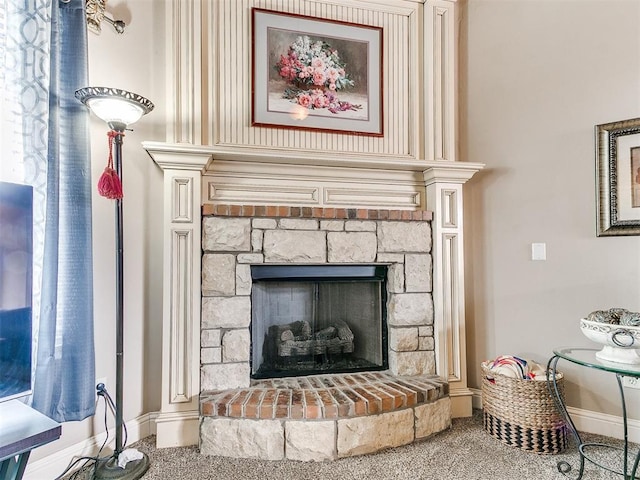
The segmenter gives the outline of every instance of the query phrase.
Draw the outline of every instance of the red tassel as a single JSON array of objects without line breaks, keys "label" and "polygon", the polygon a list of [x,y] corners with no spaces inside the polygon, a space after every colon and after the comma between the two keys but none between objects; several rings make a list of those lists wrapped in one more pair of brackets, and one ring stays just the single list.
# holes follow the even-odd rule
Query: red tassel
[{"label": "red tassel", "polygon": [[122,199],[123,195],[122,184],[115,170],[108,166],[105,169],[98,182],[98,191],[100,195],[109,199]]},{"label": "red tassel", "polygon": [[125,135],[122,133],[111,130],[108,134],[109,142],[109,152],[108,163],[98,182],[98,191],[100,195],[109,199],[123,199],[123,190],[121,181],[117,173],[113,167],[113,160],[112,151],[113,139],[118,135]]}]

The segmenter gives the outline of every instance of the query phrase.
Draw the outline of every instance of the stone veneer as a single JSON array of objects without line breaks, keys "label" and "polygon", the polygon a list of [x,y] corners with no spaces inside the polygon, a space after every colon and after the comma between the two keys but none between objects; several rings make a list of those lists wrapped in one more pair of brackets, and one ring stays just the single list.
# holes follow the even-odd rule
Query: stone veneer
[{"label": "stone veneer", "polygon": [[[228,391],[256,387],[250,376],[251,264],[388,264],[387,292],[387,311],[389,375],[400,377],[421,377],[429,383],[435,375],[432,285],[431,230],[431,212],[421,211],[350,209],[265,206],[209,205],[203,207],[201,365],[201,398],[205,402]],[[439,431],[448,426],[450,419],[450,398],[438,395],[435,399],[427,396],[417,405],[403,404],[399,410],[385,411],[369,408],[353,413],[351,420],[357,423],[346,428],[346,436],[335,436],[335,427],[318,425],[319,419],[297,418],[291,415],[297,405],[288,406],[287,415],[271,418],[254,417],[230,418],[226,415],[208,417],[205,406],[201,406],[201,451],[208,454],[266,458],[285,458],[280,455],[246,446],[233,449],[216,447],[222,438],[261,436],[267,431],[276,435],[268,441],[278,443],[285,430],[282,421],[289,425],[287,438],[297,435],[301,438],[324,429],[349,448],[332,450],[332,455],[318,455],[314,460],[359,454],[412,442],[416,437],[417,408],[442,411],[424,431]],[[374,433],[392,436],[395,440],[379,442]],[[318,404],[324,413],[328,405]],[[361,446],[372,441],[375,445]]]}]

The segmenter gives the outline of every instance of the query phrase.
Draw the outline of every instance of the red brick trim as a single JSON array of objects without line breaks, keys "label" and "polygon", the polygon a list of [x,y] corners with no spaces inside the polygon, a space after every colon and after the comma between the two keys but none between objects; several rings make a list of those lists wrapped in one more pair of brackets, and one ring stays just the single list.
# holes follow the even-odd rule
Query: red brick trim
[{"label": "red brick trim", "polygon": [[296,218],[323,219],[383,220],[416,221],[432,221],[434,212],[427,210],[400,210],[378,209],[344,208],[322,207],[304,207],[282,206],[211,204],[203,204],[202,209],[202,216],[257,217]]},{"label": "red brick trim", "polygon": [[381,372],[368,372],[359,374],[313,376],[252,381],[252,387],[221,391],[203,391],[200,399],[202,416],[261,419],[332,419],[370,415],[402,409],[432,402],[449,394],[448,385],[435,375],[430,375],[415,377],[397,377]]}]

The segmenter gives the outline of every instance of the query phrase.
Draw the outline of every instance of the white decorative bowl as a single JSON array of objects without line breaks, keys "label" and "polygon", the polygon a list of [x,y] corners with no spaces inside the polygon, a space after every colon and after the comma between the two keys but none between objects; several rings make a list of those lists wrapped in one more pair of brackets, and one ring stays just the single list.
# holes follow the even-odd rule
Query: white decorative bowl
[{"label": "white decorative bowl", "polygon": [[580,328],[583,334],[591,340],[604,346],[600,351],[596,353],[596,357],[602,360],[619,363],[636,365],[640,364],[640,327],[605,323],[581,319],[580,322]]}]

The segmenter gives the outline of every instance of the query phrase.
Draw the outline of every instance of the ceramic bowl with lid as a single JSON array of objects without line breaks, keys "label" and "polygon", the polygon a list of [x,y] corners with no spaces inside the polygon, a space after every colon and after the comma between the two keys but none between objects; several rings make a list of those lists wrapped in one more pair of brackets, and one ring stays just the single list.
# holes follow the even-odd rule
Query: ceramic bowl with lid
[{"label": "ceramic bowl with lid", "polygon": [[635,365],[640,364],[640,326],[624,325],[598,322],[585,319],[580,319],[580,328],[583,334],[589,339],[603,346],[602,350],[596,353],[596,357],[602,360]]}]

